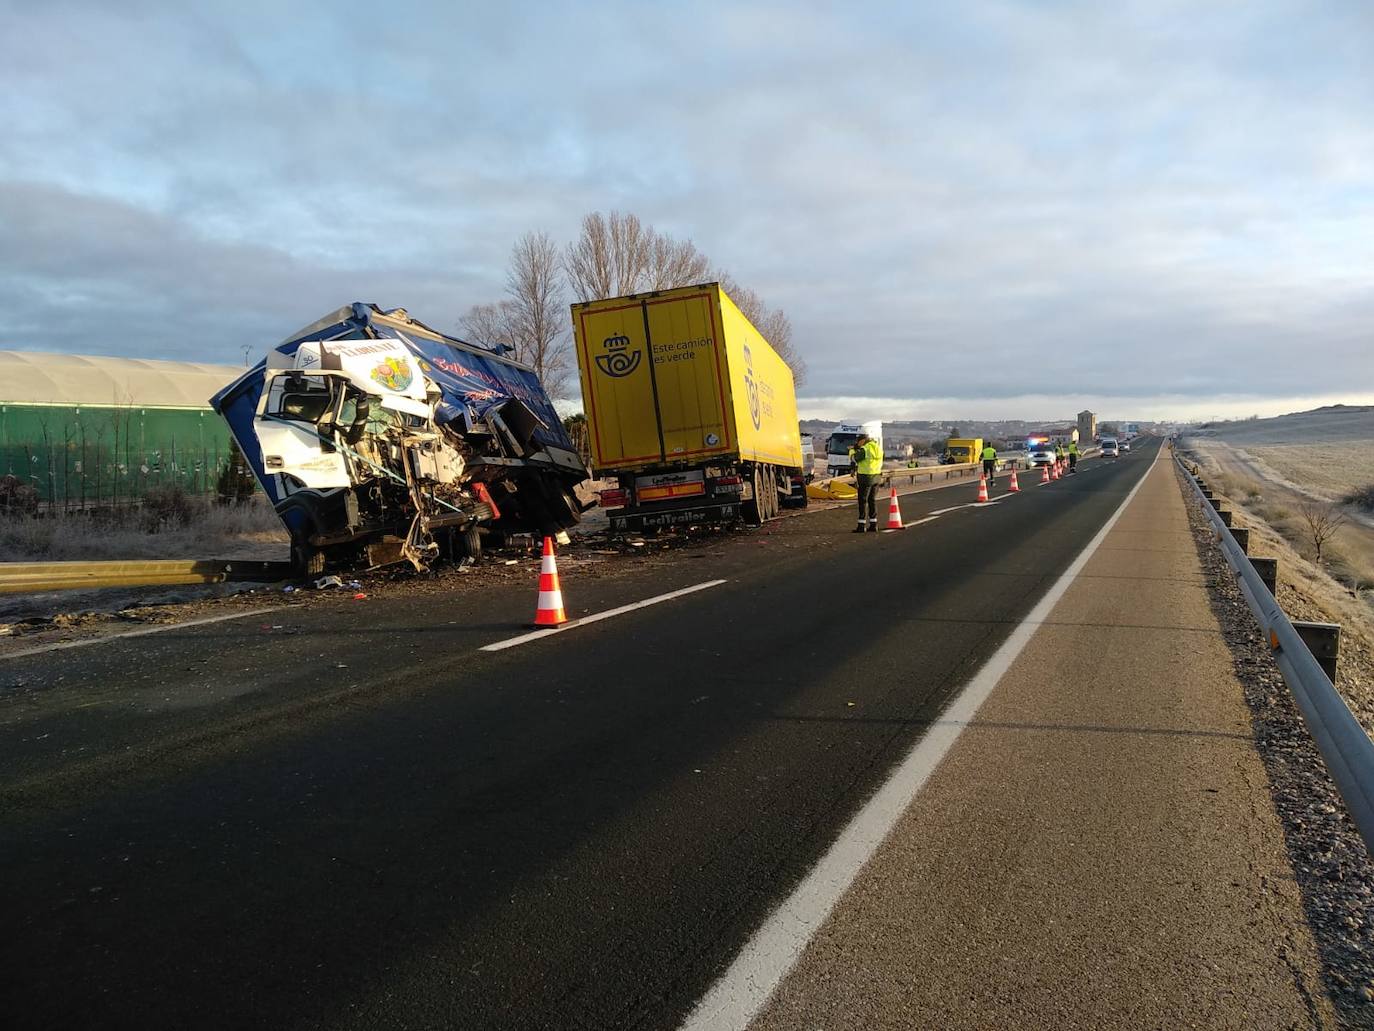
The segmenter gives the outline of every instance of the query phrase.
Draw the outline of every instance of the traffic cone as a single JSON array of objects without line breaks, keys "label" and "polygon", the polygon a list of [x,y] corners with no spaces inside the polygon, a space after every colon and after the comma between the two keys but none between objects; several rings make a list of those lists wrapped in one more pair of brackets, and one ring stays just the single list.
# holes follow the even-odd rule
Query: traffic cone
[{"label": "traffic cone", "polygon": [[987,487],[986,477],[980,474],[980,483],[978,496],[976,500],[978,503],[989,502],[989,497]]},{"label": "traffic cone", "polygon": [[900,511],[895,485],[891,487],[888,521],[885,530],[900,530],[904,528],[902,517]]},{"label": "traffic cone", "polygon": [[1015,493],[1020,491],[1015,467],[1013,466],[1010,471],[1010,479],[1008,487],[1009,492]]},{"label": "traffic cone", "polygon": [[1050,468],[1049,464],[1045,464],[1041,466],[1042,472],[1041,480],[1040,482],[1042,485],[1050,483],[1051,479]]},{"label": "traffic cone", "polygon": [[542,556],[536,616],[534,623],[534,627],[554,627],[567,622],[558,576],[553,541],[551,537],[545,535]]},{"label": "traffic cone", "polygon": [[1052,474],[1052,479],[1056,480],[1060,479],[1061,475],[1062,475],[1059,463],[1055,461]]}]

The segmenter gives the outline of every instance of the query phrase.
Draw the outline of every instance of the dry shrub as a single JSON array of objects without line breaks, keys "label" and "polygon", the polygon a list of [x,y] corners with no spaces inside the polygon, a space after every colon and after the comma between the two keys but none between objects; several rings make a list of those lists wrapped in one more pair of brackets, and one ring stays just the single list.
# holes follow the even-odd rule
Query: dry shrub
[{"label": "dry shrub", "polygon": [[178,502],[159,502],[172,507],[170,517],[153,532],[147,532],[151,514],[140,510],[114,510],[23,515],[0,519],[0,561],[103,561],[127,559],[204,559],[208,558],[285,559],[290,549],[286,532],[266,498],[260,495],[241,505],[221,505],[206,497],[184,497],[186,518],[182,522]]},{"label": "dry shrub", "polygon": [[1366,511],[1374,511],[1374,484],[1370,484],[1350,492],[1343,498],[1344,502]]},{"label": "dry shrub", "polygon": [[173,527],[183,527],[189,525],[193,516],[192,500],[178,484],[151,488],[144,494],[141,511],[141,525],[146,533],[154,534]]}]

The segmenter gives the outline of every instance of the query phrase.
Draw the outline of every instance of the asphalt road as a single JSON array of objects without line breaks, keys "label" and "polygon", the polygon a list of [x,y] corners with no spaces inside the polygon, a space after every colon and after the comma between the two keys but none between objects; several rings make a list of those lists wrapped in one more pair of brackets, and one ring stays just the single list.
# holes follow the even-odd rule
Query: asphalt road
[{"label": "asphalt road", "polygon": [[0,660],[0,1009],[9,1027],[673,1027],[958,688],[1005,637],[1119,504],[1153,459],[1152,444],[1118,460],[1087,460],[1081,474],[1040,488],[1028,474],[1021,495],[970,508],[975,484],[912,495],[903,502],[907,522],[938,516],[898,534],[853,536],[849,510],[809,514],[622,576],[563,583],[574,613],[593,613],[719,578],[726,583],[496,653],[478,649],[525,631],[534,583],[278,611],[87,647]]}]

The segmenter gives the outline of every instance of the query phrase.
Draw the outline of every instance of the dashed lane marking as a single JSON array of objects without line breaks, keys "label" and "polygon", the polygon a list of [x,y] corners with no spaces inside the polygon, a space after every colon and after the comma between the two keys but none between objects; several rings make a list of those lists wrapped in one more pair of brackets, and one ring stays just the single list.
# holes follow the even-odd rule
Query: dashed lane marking
[{"label": "dashed lane marking", "polygon": [[903,528],[908,528],[930,522],[939,517],[936,515],[932,515],[909,522],[904,524]]},{"label": "dashed lane marking", "polygon": [[479,650],[486,651],[498,651],[547,637],[690,594],[726,583],[725,579],[717,579],[694,585],[661,595],[576,619],[557,627],[542,629],[484,646]]},{"label": "dashed lane marking", "polygon": [[0,655],[0,660],[13,659],[47,652],[102,644],[159,633],[249,617],[279,610],[282,606],[272,606],[233,613],[138,629],[120,633],[69,641],[53,643],[15,651]]}]

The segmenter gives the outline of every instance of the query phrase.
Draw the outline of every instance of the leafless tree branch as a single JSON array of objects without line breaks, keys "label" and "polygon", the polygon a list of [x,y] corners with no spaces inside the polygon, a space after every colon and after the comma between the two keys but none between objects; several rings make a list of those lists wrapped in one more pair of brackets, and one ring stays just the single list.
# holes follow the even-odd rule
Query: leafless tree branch
[{"label": "leafless tree branch", "polygon": [[1299,510],[1306,532],[1306,537],[1312,544],[1317,565],[1321,566],[1324,547],[1336,533],[1347,522],[1347,516],[1336,502],[1309,501],[1302,504]]}]

